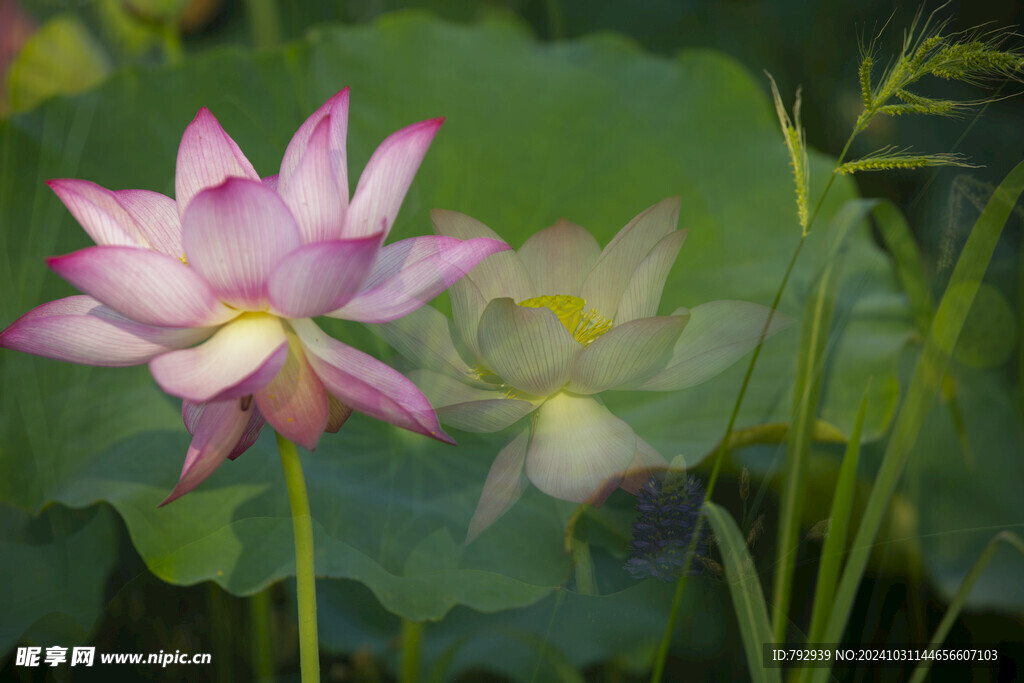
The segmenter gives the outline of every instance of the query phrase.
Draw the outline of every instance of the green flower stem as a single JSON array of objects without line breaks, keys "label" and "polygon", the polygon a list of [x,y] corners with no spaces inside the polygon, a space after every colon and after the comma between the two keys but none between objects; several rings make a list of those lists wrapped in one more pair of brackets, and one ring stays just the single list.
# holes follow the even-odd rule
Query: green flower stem
[{"label": "green flower stem", "polygon": [[[694,552],[698,541],[703,532],[704,518],[702,514],[699,518],[689,546],[682,573],[677,585],[665,631],[657,652],[651,678],[651,683],[660,683],[671,642],[671,638],[685,591],[686,579],[692,565]],[[815,206],[796,246],[771,306],[770,312],[760,336],[760,343],[766,338],[773,317],[806,239],[855,137],[861,131],[856,128],[847,140],[824,190]],[[762,348],[762,343],[755,347],[724,435],[716,451],[712,471],[708,481],[704,501],[709,502],[720,472],[729,441],[751,378]]]},{"label": "green flower stem", "polygon": [[301,677],[302,683],[319,683],[320,679],[315,586],[315,565],[312,522],[306,486],[296,445],[279,434],[275,434],[284,472],[292,514],[296,561],[296,571]]},{"label": "green flower stem", "polygon": [[574,568],[575,588],[577,593],[584,595],[597,595],[597,589],[593,563],[589,544],[589,540],[585,516],[581,515],[575,526],[573,535],[570,542]]},{"label": "green flower stem", "polygon": [[[207,585],[206,605],[208,611],[212,640],[213,652],[228,653],[234,652],[237,642],[235,634],[237,620],[235,606],[233,602],[219,585],[210,581]],[[215,663],[217,680],[231,680],[235,679],[234,660],[232,656],[218,656]]]},{"label": "green flower stem", "polygon": [[402,618],[401,641],[400,683],[415,683],[420,680],[419,676],[420,662],[420,652],[424,627],[423,622],[417,622]]},{"label": "green flower stem", "polygon": [[[927,647],[931,649],[938,648],[944,641],[959,615],[974,586],[987,566],[1000,543],[1009,544],[1024,556],[1024,541],[1014,533],[1005,530],[1000,532],[988,543],[963,580]],[[924,681],[933,662],[929,659],[924,659],[919,663],[910,679],[910,683],[920,683]]]},{"label": "green flower stem", "polygon": [[[697,543],[703,532],[704,518],[703,513],[698,519],[694,532],[691,538],[683,568],[682,575],[678,581],[667,625],[657,652],[650,683],[660,683],[671,642],[671,638],[685,591],[686,579],[692,565],[694,553]],[[762,347],[760,343],[755,348],[724,435],[714,456],[715,460],[705,493],[704,502],[710,501],[724,458],[733,429],[754,369]],[[762,343],[766,336],[773,317],[806,239],[806,231],[800,238],[772,304],[770,313],[760,336]]]},{"label": "green flower stem", "polygon": [[179,65],[183,62],[184,54],[180,33],[176,21],[167,21],[161,25],[159,29],[160,39],[160,44],[163,51],[165,60],[168,65]]},{"label": "green flower stem", "polygon": [[249,18],[252,39],[254,47],[261,50],[275,47],[280,41],[280,22],[275,0],[247,0],[246,4]]},{"label": "green flower stem", "polygon": [[[772,603],[773,607],[772,620],[774,639],[780,643],[785,641],[794,567],[800,520],[801,507],[806,487],[806,464],[803,460],[803,453],[798,449],[791,458],[788,453],[785,469],[785,483],[781,497],[776,559]],[[830,177],[812,213],[805,236],[815,220],[847,154],[851,145],[860,129],[855,129],[846,141]],[[789,270],[779,291],[780,296],[789,275]],[[789,426],[791,430],[788,438],[798,438]],[[751,370],[757,357],[756,353],[751,363]],[[805,240],[801,239],[796,254]],[[817,410],[817,406],[811,406],[811,410]]]},{"label": "green flower stem", "polygon": [[255,679],[261,681],[271,681],[275,679],[273,620],[270,592],[269,588],[254,595],[249,599],[250,643],[250,660]]}]

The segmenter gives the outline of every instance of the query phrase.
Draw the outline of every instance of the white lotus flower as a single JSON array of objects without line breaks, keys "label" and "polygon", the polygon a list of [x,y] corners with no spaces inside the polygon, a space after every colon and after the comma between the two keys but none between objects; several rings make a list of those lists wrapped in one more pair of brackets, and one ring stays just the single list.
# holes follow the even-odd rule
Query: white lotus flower
[{"label": "white lotus flower", "polygon": [[[442,423],[469,432],[495,432],[518,423],[518,432],[497,456],[488,476],[466,540],[471,540],[517,502],[529,481],[551,497],[599,505],[617,485],[635,492],[652,466],[667,464],[664,458],[602,404],[599,393],[616,389],[666,391],[693,386],[716,375],[756,346],[770,311],[767,307],[740,301],[714,301],[658,317],[657,312],[665,282],[687,233],[676,229],[681,201],[675,196],[648,209],[627,224],[602,251],[592,234],[565,219],[533,235],[519,250],[492,254],[450,289],[454,321],[427,305],[397,321],[371,327],[420,368],[409,374],[432,402]],[[488,227],[468,216],[440,209],[432,214],[435,231],[461,240],[483,237],[499,239]],[[773,335],[790,323],[788,318],[776,312],[766,335]]]}]

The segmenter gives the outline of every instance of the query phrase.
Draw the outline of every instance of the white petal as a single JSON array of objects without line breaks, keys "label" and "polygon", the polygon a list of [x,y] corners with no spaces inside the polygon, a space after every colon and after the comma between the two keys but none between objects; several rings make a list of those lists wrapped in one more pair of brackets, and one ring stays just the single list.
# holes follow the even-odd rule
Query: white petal
[{"label": "white petal", "polygon": [[643,260],[634,272],[624,290],[617,309],[615,324],[618,325],[635,319],[656,316],[665,283],[687,234],[686,230],[677,230],[664,237]]},{"label": "white petal", "polygon": [[544,396],[558,390],[568,382],[571,364],[583,347],[572,338],[554,313],[546,308],[529,308],[516,305],[510,298],[500,298],[490,302],[481,317],[478,330],[478,344],[487,367],[514,388],[533,395]]},{"label": "white petal", "polygon": [[535,406],[529,402],[516,399],[499,398],[483,401],[468,402],[437,408],[436,411],[439,419],[442,423],[463,431],[479,433],[491,433],[500,431],[512,425],[533,411]]},{"label": "white petal", "polygon": [[600,255],[601,249],[596,240],[587,229],[562,218],[553,225],[532,235],[516,253],[529,274],[539,295],[576,295],[579,291],[583,281]]},{"label": "white petal", "polygon": [[634,272],[659,241],[676,228],[681,201],[679,197],[673,197],[653,206],[641,213],[622,229],[606,247],[585,280],[580,293],[590,307],[596,308],[601,315],[614,320],[618,304],[627,285]]},{"label": "white petal", "polygon": [[528,401],[504,397],[506,392],[496,389],[484,389],[467,385],[450,376],[429,370],[420,369],[409,372],[409,378],[422,390],[436,410],[439,419],[442,423],[468,432],[489,433],[502,430],[533,411],[534,405]]},{"label": "white petal", "polygon": [[632,429],[593,398],[576,396],[562,392],[552,397],[540,408],[529,447],[525,468],[527,476],[540,490],[554,497],[575,502],[585,502],[601,491],[605,481],[626,469],[636,454],[636,440]]},{"label": "white petal", "polygon": [[656,450],[637,435],[636,440],[636,452],[633,459],[624,471],[614,474],[604,482],[600,490],[595,493],[587,502],[591,505],[600,506],[616,488],[621,488],[635,495],[650,478],[653,470],[668,468],[668,461]]},{"label": "white petal", "polygon": [[[749,302],[723,300],[703,304],[690,309],[690,320],[674,347],[672,355],[665,369],[645,381],[638,382],[635,386],[623,387],[655,391],[675,390],[699,384],[722,372],[757,345],[769,313],[769,308]],[[790,317],[776,311],[766,335],[767,339],[793,323]]]},{"label": "white petal", "polygon": [[490,385],[483,383],[473,384],[469,375],[459,376],[454,377],[448,374],[423,368],[418,368],[408,373],[408,378],[417,385],[435,408],[473,401],[482,401],[505,397],[505,390],[495,385]]},{"label": "white petal", "polygon": [[635,456],[625,474],[620,485],[625,490],[635,495],[643,484],[650,478],[652,470],[669,467],[668,460],[649,444],[638,436],[636,440],[637,447]]},{"label": "white petal", "polygon": [[457,352],[452,337],[450,320],[431,306],[424,306],[401,318],[387,323],[366,325],[370,330],[382,338],[418,368],[424,368],[456,376],[469,376],[470,369]]},{"label": "white petal", "polygon": [[592,394],[644,379],[664,368],[672,352],[675,343],[687,324],[688,316],[681,315],[638,319],[613,328],[594,342],[582,352],[573,364],[569,390],[575,393]]},{"label": "white petal", "polygon": [[[482,360],[483,357],[477,342],[479,320],[487,305],[487,301],[483,297],[479,290],[468,276],[457,282],[448,290],[452,308],[453,324],[457,337],[452,338],[466,348],[473,359]],[[461,348],[456,344],[457,349]]]},{"label": "white petal", "polygon": [[489,472],[477,507],[469,526],[466,542],[468,544],[512,507],[521,496],[527,485],[527,481],[523,474],[523,467],[529,436],[529,428],[521,431],[498,455]]}]

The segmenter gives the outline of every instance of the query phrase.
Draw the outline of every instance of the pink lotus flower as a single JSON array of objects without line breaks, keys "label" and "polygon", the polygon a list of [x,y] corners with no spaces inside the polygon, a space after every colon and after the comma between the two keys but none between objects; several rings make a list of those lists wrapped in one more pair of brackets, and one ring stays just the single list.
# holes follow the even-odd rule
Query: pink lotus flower
[{"label": "pink lotus flower", "polygon": [[164,504],[190,492],[228,458],[235,458],[254,443],[265,421],[287,438],[312,451],[324,430],[336,431],[353,410],[450,443],[428,401],[411,381],[381,362],[328,336],[310,318],[321,315],[370,323],[389,322],[413,311],[442,292],[488,255],[509,248],[499,240],[422,236],[383,246],[413,177],[442,120],[425,120],[394,133],[374,152],[349,202],[346,154],[348,89],[332,97],[299,128],[286,149],[279,175],[261,179],[239,148],[204,107],[186,129],[179,148],[175,182],[176,200],[147,190],[110,191],[85,180],[58,179],[48,183],[98,246],[47,260],[52,269],[84,293],[38,306],[0,333],[0,346],[82,364],[119,367],[147,363],[161,389],[184,400],[183,419],[193,439],[178,483]]}]

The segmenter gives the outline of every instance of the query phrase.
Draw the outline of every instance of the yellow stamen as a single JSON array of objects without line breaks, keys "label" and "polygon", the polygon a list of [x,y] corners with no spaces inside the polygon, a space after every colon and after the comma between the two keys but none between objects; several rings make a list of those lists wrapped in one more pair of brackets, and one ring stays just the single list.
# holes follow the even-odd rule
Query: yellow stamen
[{"label": "yellow stamen", "polygon": [[553,311],[575,340],[583,346],[587,346],[611,329],[613,325],[612,321],[602,316],[594,309],[586,310],[586,299],[569,295],[543,295],[522,301],[517,304],[524,307],[547,308]]},{"label": "yellow stamen", "polygon": [[179,259],[183,264],[187,266],[188,264],[188,260],[186,254],[183,252],[179,257]]}]

